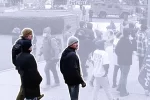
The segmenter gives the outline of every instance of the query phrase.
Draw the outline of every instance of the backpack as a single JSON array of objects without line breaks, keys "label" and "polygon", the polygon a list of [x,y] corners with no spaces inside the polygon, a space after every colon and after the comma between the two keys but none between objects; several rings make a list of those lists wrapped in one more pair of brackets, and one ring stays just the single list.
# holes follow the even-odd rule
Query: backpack
[{"label": "backpack", "polygon": [[16,67],[16,69],[18,69],[17,66],[16,65],[16,61],[17,55],[21,53],[21,49],[22,43],[23,41],[21,39],[19,40],[13,45],[12,50],[12,61],[13,63]]}]

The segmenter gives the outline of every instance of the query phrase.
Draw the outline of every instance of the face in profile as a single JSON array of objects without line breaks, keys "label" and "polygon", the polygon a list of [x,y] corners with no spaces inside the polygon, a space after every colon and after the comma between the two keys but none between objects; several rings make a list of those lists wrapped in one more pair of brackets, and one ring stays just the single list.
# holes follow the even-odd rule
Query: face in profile
[{"label": "face in profile", "polygon": [[72,46],[70,46],[76,50],[78,49],[78,42],[77,42],[76,43],[75,42]]},{"label": "face in profile", "polygon": [[27,38],[30,40],[34,39],[33,38],[33,35],[29,35]]}]

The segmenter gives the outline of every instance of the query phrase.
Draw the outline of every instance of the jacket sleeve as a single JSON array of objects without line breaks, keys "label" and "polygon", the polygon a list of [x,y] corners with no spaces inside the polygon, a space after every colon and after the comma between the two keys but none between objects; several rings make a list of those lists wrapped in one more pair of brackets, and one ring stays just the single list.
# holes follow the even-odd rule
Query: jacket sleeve
[{"label": "jacket sleeve", "polygon": [[12,62],[14,65],[14,67],[15,65],[17,70],[16,60],[17,56],[21,51],[20,45],[21,46],[19,39],[13,46],[12,49]]},{"label": "jacket sleeve", "polygon": [[115,51],[116,55],[118,55],[122,52],[119,52],[122,50],[120,50],[122,46],[121,47],[121,42],[123,41],[119,40],[116,46]]}]

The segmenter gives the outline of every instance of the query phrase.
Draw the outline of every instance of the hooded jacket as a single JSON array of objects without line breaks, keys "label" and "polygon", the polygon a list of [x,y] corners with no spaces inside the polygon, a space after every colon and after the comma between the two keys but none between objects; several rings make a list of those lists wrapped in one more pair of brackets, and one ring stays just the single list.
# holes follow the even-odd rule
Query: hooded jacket
[{"label": "hooded jacket", "polygon": [[83,80],[81,76],[80,66],[80,62],[78,57],[75,51],[76,50],[70,47],[69,47],[67,48],[63,51],[63,52],[61,56],[60,63],[60,70],[63,75],[64,79],[66,84],[71,85],[75,85],[80,84],[84,81]]}]

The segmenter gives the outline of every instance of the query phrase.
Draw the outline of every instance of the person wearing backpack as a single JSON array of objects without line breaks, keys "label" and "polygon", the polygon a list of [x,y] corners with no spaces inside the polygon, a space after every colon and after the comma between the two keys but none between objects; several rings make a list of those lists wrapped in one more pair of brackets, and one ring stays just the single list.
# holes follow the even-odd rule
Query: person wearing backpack
[{"label": "person wearing backpack", "polygon": [[43,55],[44,59],[46,63],[46,64],[44,69],[46,77],[46,84],[44,88],[45,89],[47,89],[51,86],[50,77],[51,79],[50,75],[50,71],[52,72],[54,77],[55,85],[53,85],[53,87],[55,86],[59,86],[60,83],[58,75],[56,68],[56,65],[59,60],[59,52],[60,48],[59,50],[57,43],[57,40],[51,36],[51,29],[50,27],[46,27],[43,31],[43,42],[42,47],[41,47],[39,56]]}]

